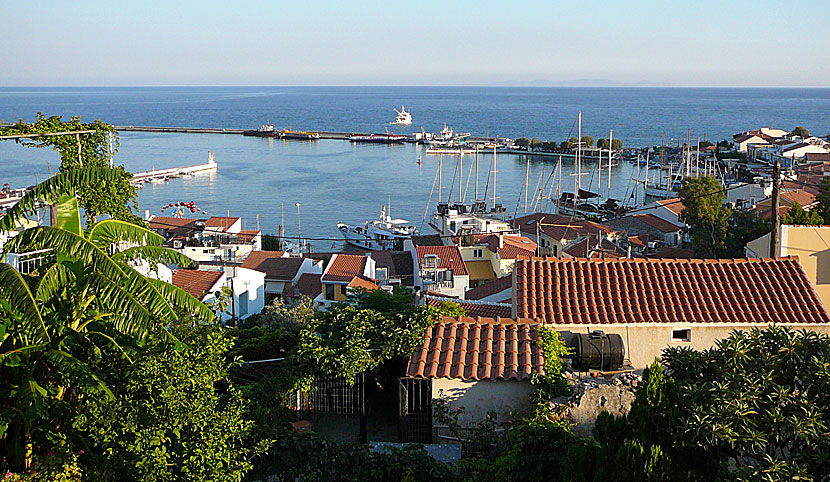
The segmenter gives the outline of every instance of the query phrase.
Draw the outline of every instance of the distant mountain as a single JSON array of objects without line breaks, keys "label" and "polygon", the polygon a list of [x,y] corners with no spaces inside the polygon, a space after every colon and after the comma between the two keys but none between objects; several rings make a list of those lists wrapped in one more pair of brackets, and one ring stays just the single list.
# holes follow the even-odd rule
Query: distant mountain
[{"label": "distant mountain", "polygon": [[491,86],[537,87],[667,87],[672,85],[665,82],[644,81],[634,82],[622,82],[605,79],[581,79],[565,81],[558,81],[540,80],[521,81],[513,80],[491,83]]}]

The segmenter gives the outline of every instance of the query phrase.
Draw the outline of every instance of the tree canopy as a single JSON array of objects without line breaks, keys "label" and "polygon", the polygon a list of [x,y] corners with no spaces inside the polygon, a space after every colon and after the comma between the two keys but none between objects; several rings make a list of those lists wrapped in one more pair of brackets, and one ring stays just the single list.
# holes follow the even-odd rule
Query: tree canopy
[{"label": "tree canopy", "polygon": [[[60,172],[66,172],[81,168],[104,168],[109,166],[119,146],[119,137],[112,125],[96,120],[91,123],[81,123],[81,116],[72,116],[69,121],[63,121],[61,116],[46,116],[39,112],[35,123],[29,124],[20,121],[10,126],[0,127],[0,135],[37,134],[82,131],[95,131],[78,135],[66,135],[20,139],[20,143],[27,147],[42,148],[52,148],[59,153],[61,159]],[[77,193],[80,205],[88,222],[93,222],[99,216],[106,215],[136,224],[142,224],[141,218],[134,213],[137,189],[128,182],[133,176],[121,166],[116,166],[111,176],[103,182],[93,185],[87,185]]]},{"label": "tree canopy", "polygon": [[802,126],[796,126],[791,133],[791,135],[800,137],[804,138],[809,137],[809,133],[807,129]]},{"label": "tree canopy", "polygon": [[717,258],[725,248],[731,212],[729,208],[724,205],[725,194],[721,185],[715,178],[708,176],[696,178],[690,177],[682,179],[678,194],[684,207],[681,216],[688,226],[688,231],[691,237],[691,246],[697,256],[708,258]]},{"label": "tree canopy", "polygon": [[811,210],[805,210],[795,201],[785,215],[781,217],[781,224],[792,225],[823,225],[825,222],[819,211],[815,209]]}]

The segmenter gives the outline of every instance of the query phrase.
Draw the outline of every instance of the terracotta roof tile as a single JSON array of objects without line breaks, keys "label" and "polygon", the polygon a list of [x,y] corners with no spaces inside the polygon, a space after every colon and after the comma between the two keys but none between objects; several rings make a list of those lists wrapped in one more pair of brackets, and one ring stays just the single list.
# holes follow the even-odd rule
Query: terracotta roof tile
[{"label": "terracotta roof tile", "polygon": [[288,281],[294,278],[304,262],[304,258],[284,257],[284,251],[252,251],[245,260],[242,265],[243,268],[255,270],[266,273],[266,279]]},{"label": "terracotta roof tile", "polygon": [[511,225],[520,229],[523,233],[536,236],[537,232],[537,223],[542,222],[541,230],[548,236],[555,240],[568,239],[576,239],[582,236],[602,234],[611,234],[617,230],[605,225],[564,215],[545,213],[536,213],[517,218],[511,221]]},{"label": "terracotta roof tile", "polygon": [[357,275],[348,283],[347,287],[352,288],[360,288],[364,289],[368,291],[373,291],[381,289],[373,280],[362,275]]},{"label": "terracotta roof tile", "polygon": [[473,317],[481,317],[494,318],[498,317],[505,318],[510,318],[512,315],[512,306],[508,304],[477,302],[468,302],[451,298],[437,297],[430,296],[426,298],[427,305],[438,307],[443,302],[448,302],[457,304],[464,309],[468,316]]},{"label": "terracotta roof tile", "polygon": [[635,214],[634,217],[642,221],[658,230],[667,233],[671,233],[680,231],[684,228],[650,213]]},{"label": "terracotta roof tile", "polygon": [[630,259],[602,260],[535,258],[517,261],[515,270],[516,282],[514,287],[515,309],[518,316],[538,319],[547,323],[601,324],[606,323],[669,322],[765,323],[830,323],[830,317],[796,258],[713,260],[687,259]]},{"label": "terracotta roof tile", "polygon": [[676,214],[676,215],[681,216],[682,212],[685,208],[685,207],[680,200],[680,198],[672,198],[670,199],[658,200],[657,203]]},{"label": "terracotta roof tile", "polygon": [[323,282],[350,282],[355,276],[362,275],[367,261],[366,255],[335,254],[330,261],[323,274],[322,279]]},{"label": "terracotta roof tile", "polygon": [[296,297],[303,295],[314,298],[322,293],[321,274],[305,273],[301,275],[296,284],[292,285],[286,294],[287,296]]},{"label": "terracotta roof tile", "polygon": [[567,247],[563,252],[574,258],[621,258],[627,256],[627,252],[612,242],[604,238],[598,246],[595,238],[588,237]]},{"label": "terracotta roof tile", "polygon": [[438,269],[451,269],[456,276],[465,276],[469,275],[467,268],[461,255],[460,249],[456,246],[417,246],[417,252],[419,259],[419,263],[422,267],[424,258],[426,255],[436,255],[439,259]]},{"label": "terracotta roof tile", "polygon": [[225,231],[238,221],[241,219],[238,217],[223,217],[213,216],[208,219],[205,223],[205,227],[214,228],[219,228],[223,231]]},{"label": "terracotta roof tile", "polygon": [[524,236],[511,236],[501,235],[502,241],[502,247],[499,247],[499,235],[491,235],[483,239],[487,244],[490,251],[498,254],[501,259],[515,259],[520,256],[530,257],[536,255],[537,244],[530,239]]},{"label": "terracotta roof tile", "polygon": [[442,321],[427,329],[423,345],[414,351],[407,366],[407,376],[422,378],[446,378],[468,380],[528,380],[533,373],[544,374],[544,356],[538,342],[538,325],[523,320],[518,322],[511,319],[473,318],[464,317],[454,318],[445,317]]},{"label": "terracotta roof tile", "polygon": [[241,230],[236,236],[243,242],[247,243],[251,243],[255,242],[256,238],[261,235],[261,230]]},{"label": "terracotta roof tile", "polygon": [[183,289],[201,301],[205,295],[206,295],[223,276],[225,272],[219,271],[191,270],[180,269],[173,272],[172,279],[172,284]]},{"label": "terracotta roof tile", "polygon": [[472,300],[478,300],[506,290],[512,287],[512,275],[506,275],[467,291],[465,295],[465,299]]}]

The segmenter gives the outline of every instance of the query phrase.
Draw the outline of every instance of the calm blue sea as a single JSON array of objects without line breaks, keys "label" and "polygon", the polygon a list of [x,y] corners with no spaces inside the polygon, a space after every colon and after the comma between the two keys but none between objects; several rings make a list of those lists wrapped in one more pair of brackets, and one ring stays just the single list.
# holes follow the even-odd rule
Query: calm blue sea
[{"label": "calm blue sea", "polygon": [[[168,87],[162,88],[0,88],[0,121],[33,120],[37,112],[128,125],[253,128],[269,120],[278,127],[314,130],[382,132],[395,115],[391,108],[404,105],[413,113],[414,125],[394,132],[439,131],[445,121],[456,130],[480,135],[523,136],[560,141],[570,136],[579,111],[583,111],[583,135],[606,138],[610,129],[628,146],[658,145],[663,134],[669,142],[690,132],[693,138],[724,139],[741,130],[769,126],[790,129],[800,124],[816,135],[830,133],[830,89],[569,88],[447,87]],[[437,171],[438,157],[424,155],[416,145],[386,146],[353,145],[343,141],[278,141],[232,135],[123,133],[116,161],[135,171],[206,162],[208,150],[215,151],[219,169],[213,176],[198,176],[145,187],[140,191],[138,208],[156,213],[169,202],[193,200],[212,215],[233,214],[243,216],[247,228],[255,227],[258,214],[262,230],[275,233],[284,207],[289,235],[301,228],[304,236],[336,237],[336,221],[357,222],[374,217],[392,194],[392,214],[421,224]],[[48,176],[47,162],[56,170],[59,156],[47,149],[26,149],[10,141],[0,143],[0,182],[22,187]],[[523,187],[527,163],[524,157],[504,155],[498,157],[498,198],[512,211],[524,209]],[[630,192],[633,168],[626,164],[613,168],[612,195],[621,198]],[[547,179],[554,162],[532,158],[530,165],[531,193],[541,178]],[[457,160],[444,158],[445,197]],[[464,158],[464,184],[471,199],[475,182],[466,180],[473,159]],[[480,156],[480,185],[485,186],[490,156]],[[563,167],[563,189],[573,185],[572,165]],[[333,243],[321,241],[314,249],[329,249]],[[299,228],[295,203],[301,203]],[[452,198],[458,196],[457,179]]]}]

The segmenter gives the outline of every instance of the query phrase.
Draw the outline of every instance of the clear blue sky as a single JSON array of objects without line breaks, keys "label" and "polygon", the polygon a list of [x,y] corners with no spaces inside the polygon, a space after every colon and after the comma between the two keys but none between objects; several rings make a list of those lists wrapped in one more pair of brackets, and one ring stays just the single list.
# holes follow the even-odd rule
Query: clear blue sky
[{"label": "clear blue sky", "polygon": [[570,81],[580,79],[607,79],[619,82],[649,82],[683,86],[751,86],[830,87],[830,32],[825,2],[711,1],[682,2],[653,0],[611,1],[438,1],[422,0],[370,2],[346,1],[101,1],[95,0],[57,1],[4,1],[0,7],[0,86],[111,85],[485,85],[508,81]]}]

